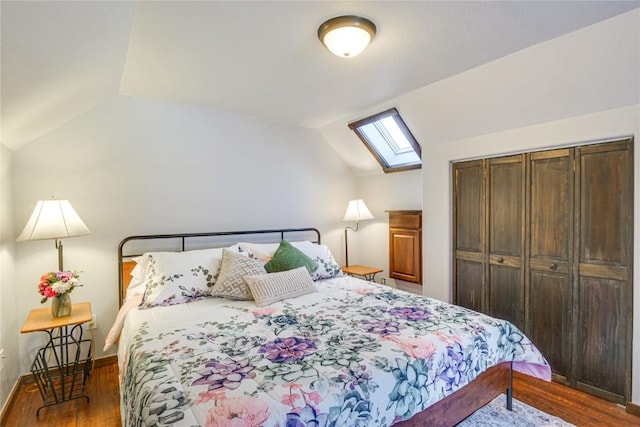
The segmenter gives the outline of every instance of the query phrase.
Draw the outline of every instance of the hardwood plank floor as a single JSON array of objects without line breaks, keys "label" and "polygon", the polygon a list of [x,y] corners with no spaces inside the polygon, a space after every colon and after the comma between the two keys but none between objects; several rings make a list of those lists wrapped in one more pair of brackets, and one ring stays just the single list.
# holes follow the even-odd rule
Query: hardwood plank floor
[{"label": "hardwood plank floor", "polygon": [[[35,384],[26,385],[18,392],[13,406],[6,416],[2,427],[54,426],[59,427],[115,427],[120,426],[118,379],[118,371],[116,363],[95,368],[87,383],[86,391],[92,401],[88,404],[84,398],[41,409],[39,418],[34,414],[42,401]],[[577,426],[610,426],[614,427],[629,426],[640,426],[640,418],[626,413],[624,408],[612,403],[556,383],[549,383],[516,373],[514,377],[514,397],[519,400],[553,415],[557,416]]]}]

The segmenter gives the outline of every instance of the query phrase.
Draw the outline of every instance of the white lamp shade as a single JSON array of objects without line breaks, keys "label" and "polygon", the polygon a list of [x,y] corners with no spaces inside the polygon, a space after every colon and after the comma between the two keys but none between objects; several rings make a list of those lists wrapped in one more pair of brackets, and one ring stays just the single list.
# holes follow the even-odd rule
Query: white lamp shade
[{"label": "white lamp shade", "polygon": [[324,45],[334,54],[341,57],[353,57],[361,53],[371,41],[371,37],[369,33],[363,29],[358,27],[341,27],[333,30],[326,34],[323,40]]},{"label": "white lamp shade", "polygon": [[356,221],[374,219],[374,217],[371,213],[362,199],[357,199],[349,201],[343,220],[344,221]]},{"label": "white lamp shade", "polygon": [[35,208],[24,229],[18,237],[16,241],[52,239],[56,239],[84,235],[92,233],[81,219],[73,208],[68,200],[45,200],[38,201]]}]

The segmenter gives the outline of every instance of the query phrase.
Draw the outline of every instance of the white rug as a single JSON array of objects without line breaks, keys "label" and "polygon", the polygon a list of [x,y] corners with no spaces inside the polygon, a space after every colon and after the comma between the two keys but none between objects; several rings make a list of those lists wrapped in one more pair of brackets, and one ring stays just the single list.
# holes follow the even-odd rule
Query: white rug
[{"label": "white rug", "polygon": [[569,427],[574,426],[559,418],[545,413],[513,398],[513,411],[506,410],[506,397],[504,394],[497,397],[488,404],[474,413],[458,425],[458,427],[511,427],[515,426],[520,427]]}]

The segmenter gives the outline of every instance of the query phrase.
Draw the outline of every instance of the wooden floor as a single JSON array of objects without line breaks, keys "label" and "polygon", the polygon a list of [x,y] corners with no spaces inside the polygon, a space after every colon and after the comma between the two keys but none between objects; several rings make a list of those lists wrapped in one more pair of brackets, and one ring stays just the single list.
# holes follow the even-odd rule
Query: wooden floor
[{"label": "wooden floor", "polygon": [[[87,384],[87,393],[92,400],[89,404],[83,399],[41,409],[38,419],[35,414],[42,401],[35,384],[27,385],[17,393],[14,405],[6,416],[2,427],[54,426],[59,427],[120,427],[119,397],[117,375],[117,365],[112,364],[95,368]],[[630,415],[620,406],[558,384],[541,381],[516,373],[514,377],[514,397],[519,400],[546,412],[557,416],[577,426],[640,426],[640,417]]]}]

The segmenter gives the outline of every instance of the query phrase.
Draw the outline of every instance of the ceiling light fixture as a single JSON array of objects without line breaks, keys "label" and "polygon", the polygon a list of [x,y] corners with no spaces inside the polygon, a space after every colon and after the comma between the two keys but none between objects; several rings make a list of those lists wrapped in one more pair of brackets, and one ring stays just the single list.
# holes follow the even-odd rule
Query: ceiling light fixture
[{"label": "ceiling light fixture", "polygon": [[318,30],[318,37],[323,44],[334,54],[340,57],[350,58],[357,55],[363,51],[371,41],[376,33],[376,25],[368,19],[351,15],[346,16],[341,16],[330,19],[322,24]]}]

